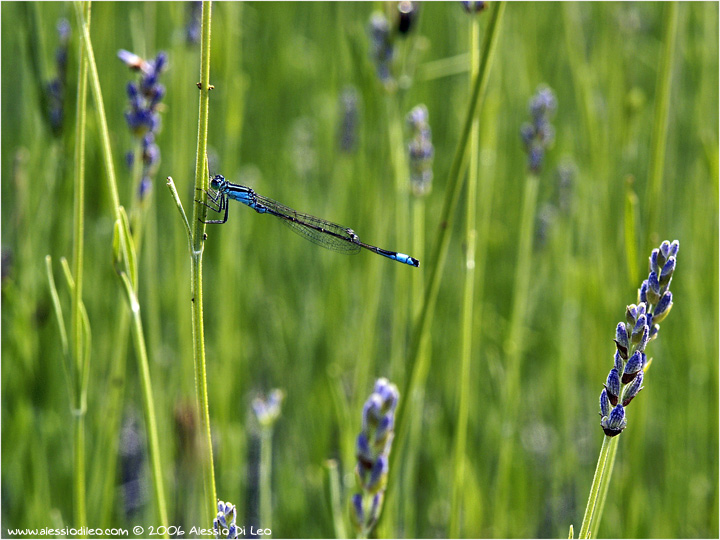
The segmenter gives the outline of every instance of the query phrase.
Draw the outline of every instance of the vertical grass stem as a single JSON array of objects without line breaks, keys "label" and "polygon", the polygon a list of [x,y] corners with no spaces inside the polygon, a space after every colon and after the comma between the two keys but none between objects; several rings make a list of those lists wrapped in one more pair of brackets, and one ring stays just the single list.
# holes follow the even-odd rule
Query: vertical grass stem
[{"label": "vertical grass stem", "polygon": [[[470,160],[468,176],[466,219],[466,248],[465,277],[462,310],[462,345],[460,362],[459,393],[457,407],[457,421],[455,433],[455,447],[453,453],[453,479],[451,491],[449,534],[450,539],[460,537],[462,507],[460,499],[464,486],[464,467],[467,432],[470,367],[472,352],[473,319],[476,241],[476,200],[478,176],[479,146],[479,121],[476,115],[472,127],[470,145]],[[477,76],[479,61],[479,16],[471,16],[470,55],[470,80]]]},{"label": "vertical grass stem", "polygon": [[[424,337],[427,333],[434,309],[449,244],[454,212],[456,207],[463,182],[463,165],[475,112],[487,86],[489,72],[498,38],[500,24],[505,7],[505,2],[498,2],[495,6],[486,34],[478,74],[473,83],[473,87],[463,127],[448,175],[448,181],[434,249],[430,262],[429,278],[426,285],[422,308],[414,326],[408,356],[408,371],[410,375],[406,381],[401,395],[408,396],[413,395],[423,373],[427,372],[427,367],[418,362]],[[407,408],[408,399],[400,400],[396,414],[397,422],[396,436],[401,450],[408,429]],[[391,478],[388,484],[388,491],[393,490],[399,467],[393,465],[401,451],[396,451],[390,455],[390,472]],[[422,359],[427,359],[428,355],[422,355]]]},{"label": "vertical grass stem", "polygon": [[612,439],[605,435],[603,442],[592,483],[590,493],[579,534],[578,538],[589,538],[592,533],[593,529],[591,529],[592,522],[596,519],[598,506],[600,500],[602,480],[606,473]]},{"label": "vertical grass stem", "polygon": [[102,155],[105,165],[115,218],[123,269],[119,273],[124,286],[135,322],[133,332],[141,380],[151,467],[155,486],[155,501],[159,523],[163,525],[168,525],[167,513],[160,464],[159,448],[153,400],[152,388],[150,380],[148,362],[136,296],[138,283],[137,278],[137,266],[132,236],[129,234],[127,217],[120,203],[113,161],[108,127],[100,83],[88,26],[79,3],[75,2],[74,7],[82,37],[83,46],[87,56],[86,61],[98,119],[98,129],[101,141]]},{"label": "vertical grass stem", "polygon": [[[205,229],[205,224],[200,221],[198,213],[200,205],[194,204],[193,209],[191,249],[191,291],[193,343],[197,401],[205,443],[205,450],[207,457],[204,479],[205,492],[208,512],[206,522],[211,523],[215,516],[217,500],[215,482],[208,399],[204,338],[202,277],[202,258]],[[212,1],[204,1],[202,5],[200,84],[199,114],[194,193],[203,193],[207,187],[206,166],[210,81],[210,50]]]},{"label": "vertical grass stem", "polygon": [[670,107],[670,94],[678,21],[678,2],[670,2],[667,6],[666,24],[663,37],[663,49],[657,78],[651,153],[647,203],[648,213],[648,225],[647,230],[648,236],[645,241],[645,246],[649,251],[651,246],[657,243],[653,238],[657,233],[658,218],[662,213],[662,190],[668,129],[668,122]]}]

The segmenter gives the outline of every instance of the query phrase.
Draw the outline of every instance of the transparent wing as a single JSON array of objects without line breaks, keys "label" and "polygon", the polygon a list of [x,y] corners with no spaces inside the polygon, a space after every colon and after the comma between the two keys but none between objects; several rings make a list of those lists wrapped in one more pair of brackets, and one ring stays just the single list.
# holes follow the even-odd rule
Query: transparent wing
[{"label": "transparent wing", "polygon": [[345,227],[295,210],[273,200],[256,194],[257,203],[263,206],[272,214],[276,216],[295,233],[320,246],[338,252],[349,254],[354,254],[360,252],[361,246],[355,241],[356,237]]}]

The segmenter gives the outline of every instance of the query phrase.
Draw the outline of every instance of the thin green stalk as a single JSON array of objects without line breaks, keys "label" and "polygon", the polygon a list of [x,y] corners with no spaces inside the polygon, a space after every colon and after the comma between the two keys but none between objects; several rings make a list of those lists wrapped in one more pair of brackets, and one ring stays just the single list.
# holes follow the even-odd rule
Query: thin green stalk
[{"label": "thin green stalk", "polygon": [[[131,328],[138,360],[141,387],[145,399],[144,416],[149,439],[148,443],[150,450],[150,463],[154,481],[155,498],[157,503],[160,522],[164,524],[168,523],[166,511],[166,504],[161,473],[160,455],[156,419],[149,366],[140,313],[140,307],[128,277],[124,272],[121,276],[130,304],[130,309],[132,320]],[[169,538],[166,531],[163,538]]]},{"label": "thin green stalk", "polygon": [[[205,450],[207,458],[204,480],[205,495],[208,504],[206,517],[207,523],[211,523],[215,516],[217,499],[214,472],[207,385],[204,338],[202,274],[202,260],[205,224],[200,221],[198,213],[200,206],[194,203],[193,208],[191,247],[191,289],[193,344],[197,403],[205,440]],[[211,1],[203,1],[202,13],[200,84],[199,116],[194,193],[204,193],[207,186],[206,163],[209,108],[210,72]]]},{"label": "thin green stalk", "polygon": [[[504,422],[514,427],[519,403],[518,395],[520,383],[521,363],[525,330],[525,318],[528,301],[530,278],[533,272],[531,266],[532,244],[539,179],[537,175],[529,173],[526,178],[522,208],[518,248],[513,289],[513,304],[511,310],[508,335],[505,345],[505,351],[507,362],[503,396],[503,406],[505,409]],[[497,529],[500,534],[508,534],[506,527],[511,517],[509,515],[510,495],[508,491],[511,486],[510,475],[513,464],[514,435],[510,433],[504,436],[499,454],[496,490],[496,507]]]},{"label": "thin green stalk", "polygon": [[272,528],[271,480],[272,464],[272,427],[262,427],[260,433],[260,453],[259,476],[260,505],[259,514],[259,527],[264,528]]},{"label": "thin green stalk", "polygon": [[678,23],[678,2],[670,2],[667,7],[668,13],[664,19],[666,23],[663,38],[664,45],[660,63],[656,87],[657,95],[655,101],[654,118],[647,198],[648,218],[647,237],[644,245],[650,250],[652,245],[656,244],[652,237],[658,233],[658,216],[662,215],[662,201],[663,173],[665,162],[670,104],[670,92],[674,60],[675,47]]},{"label": "thin green stalk", "polygon": [[[85,418],[85,414],[76,413],[73,417],[74,421],[74,486],[75,502],[74,515],[78,527],[87,527],[87,521],[85,499]],[[80,537],[87,537],[85,534]]]},{"label": "thin green stalk", "polygon": [[[419,384],[421,375],[427,372],[427,366],[421,364],[427,363],[428,355],[420,355],[424,338],[429,330],[429,324],[433,313],[448,249],[454,214],[463,182],[462,171],[474,116],[481,98],[485,93],[491,64],[498,38],[500,24],[505,7],[505,2],[497,2],[487,29],[478,75],[475,79],[464,123],[448,176],[444,202],[441,212],[434,250],[430,262],[429,278],[426,285],[422,308],[414,326],[408,356],[408,370],[411,375],[406,379],[401,396],[411,396]],[[399,403],[396,413],[396,445],[401,449],[408,429],[407,400],[403,399]],[[388,483],[388,496],[397,480],[398,468],[394,464],[402,452],[395,450],[390,457],[390,479]],[[417,361],[422,357],[422,362]]]},{"label": "thin green stalk", "polygon": [[[453,479],[451,491],[449,538],[460,538],[461,508],[460,497],[464,487],[464,468],[467,434],[470,367],[472,355],[473,320],[476,242],[476,219],[479,149],[479,120],[475,116],[471,133],[466,214],[466,247],[465,276],[462,315],[462,345],[459,375],[458,417],[455,434],[455,446],[453,454]],[[476,15],[471,20],[470,55],[470,70],[471,78],[477,76],[479,62],[479,19]]]},{"label": "thin green stalk", "polygon": [[592,522],[600,515],[597,512],[601,491],[601,483],[608,470],[608,460],[612,439],[611,437],[605,436],[603,442],[592,483],[590,493],[578,538],[589,538],[592,533],[596,529],[591,529]]},{"label": "thin green stalk", "polygon": [[102,155],[105,165],[115,217],[115,228],[119,250],[115,257],[121,259],[122,269],[119,274],[123,283],[135,322],[133,333],[139,370],[141,374],[141,384],[148,437],[150,460],[155,487],[155,500],[160,525],[168,525],[168,520],[160,465],[161,464],[152,391],[146,349],[139,314],[139,305],[136,298],[138,284],[137,273],[137,264],[134,246],[127,218],[119,200],[103,98],[88,26],[79,4],[75,1],[74,5],[78,24],[81,30],[84,49],[87,55],[86,63],[90,76],[90,84],[96,108],[98,129],[100,135]]},{"label": "thin green stalk", "polygon": [[[87,527],[86,496],[85,449],[85,423],[87,392],[87,380],[86,375],[89,371],[89,357],[84,356],[84,331],[82,317],[83,260],[84,252],[84,218],[85,134],[87,98],[87,65],[84,47],[80,44],[75,135],[74,170],[73,271],[75,286],[72,294],[71,309],[71,356],[75,364],[73,372],[75,377],[74,383],[75,387],[73,409],[75,454],[74,467],[75,522],[78,527]],[[90,2],[84,2],[84,16],[89,26],[90,20]]]},{"label": "thin green stalk", "polygon": [[618,448],[619,444],[619,437],[613,437],[610,443],[609,455],[607,460],[606,471],[603,477],[600,488],[600,498],[597,509],[594,513],[593,521],[590,526],[589,533],[593,531],[597,532],[600,525],[608,492]]},{"label": "thin green stalk", "polygon": [[337,460],[331,459],[325,462],[325,466],[328,472],[328,478],[330,494],[330,500],[335,534],[335,538],[342,539],[348,538],[345,525],[341,491],[340,486],[340,480],[338,472],[338,465]]}]

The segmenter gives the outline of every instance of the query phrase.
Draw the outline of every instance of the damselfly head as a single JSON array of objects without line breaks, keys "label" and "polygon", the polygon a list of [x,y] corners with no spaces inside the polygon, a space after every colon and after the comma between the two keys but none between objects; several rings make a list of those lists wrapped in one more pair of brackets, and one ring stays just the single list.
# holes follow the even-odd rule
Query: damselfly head
[{"label": "damselfly head", "polygon": [[224,176],[220,175],[215,175],[211,180],[211,187],[216,190],[222,190],[227,185],[227,181],[225,180]]}]

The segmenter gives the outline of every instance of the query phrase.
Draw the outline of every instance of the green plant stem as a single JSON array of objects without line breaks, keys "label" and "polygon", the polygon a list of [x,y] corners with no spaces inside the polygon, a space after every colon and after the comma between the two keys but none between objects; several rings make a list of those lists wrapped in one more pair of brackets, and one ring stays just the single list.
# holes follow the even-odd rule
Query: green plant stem
[{"label": "green plant stem", "polygon": [[598,505],[601,493],[601,484],[605,475],[609,476],[608,458],[612,441],[611,437],[605,436],[603,442],[592,483],[588,500],[578,538],[589,538],[594,529],[590,529],[593,522],[599,522],[599,514],[597,513]]},{"label": "green plant stem", "polygon": [[139,314],[139,305],[136,298],[138,282],[137,277],[137,266],[132,237],[129,232],[127,217],[120,204],[114,168],[109,134],[101,88],[88,27],[79,4],[75,1],[74,6],[82,36],[82,40],[87,57],[86,62],[90,76],[90,87],[93,94],[98,120],[98,130],[100,135],[102,155],[105,165],[115,217],[124,270],[120,273],[135,322],[133,329],[134,341],[141,379],[151,467],[155,486],[155,501],[160,525],[168,525],[167,513],[160,467],[160,456],[151,383],[148,362]]},{"label": "green plant stem", "polygon": [[272,528],[271,482],[272,462],[272,427],[262,427],[260,431],[260,453],[259,476],[260,505],[259,520],[258,526],[262,528]]},{"label": "green plant stem", "polygon": [[657,95],[655,101],[654,117],[648,186],[647,206],[648,210],[648,221],[646,247],[649,252],[657,243],[656,238],[659,217],[662,213],[661,205],[663,200],[662,191],[668,128],[668,122],[670,106],[670,92],[674,60],[675,47],[678,23],[678,2],[670,2],[667,6],[667,13],[663,38],[663,48],[656,86]]},{"label": "green plant stem", "polygon": [[[161,469],[155,410],[151,384],[149,366],[140,313],[140,307],[128,277],[123,273],[121,276],[130,304],[132,323],[131,328],[137,355],[141,386],[145,401],[144,413],[147,433],[149,438],[148,443],[150,450],[151,469],[154,481],[155,498],[160,513],[158,517],[162,524],[168,524],[165,499]],[[163,537],[168,538],[167,530]]]},{"label": "green plant stem", "polygon": [[[211,523],[215,515],[217,499],[214,472],[208,398],[204,340],[202,270],[202,260],[205,224],[200,221],[198,213],[200,205],[194,204],[193,209],[191,249],[191,294],[194,361],[197,403],[203,432],[205,439],[205,450],[207,458],[204,479],[205,496],[208,503],[206,518],[206,523]],[[210,71],[211,1],[204,1],[202,11],[201,50],[199,115],[194,193],[203,193],[202,198],[206,198],[205,190],[207,186],[206,163],[208,123],[209,111]]]},{"label": "green plant stem", "polygon": [[338,465],[337,460],[330,459],[325,462],[325,466],[328,472],[328,478],[331,508],[334,528],[335,538],[342,539],[348,538],[344,520],[342,497],[340,485],[340,480],[338,472]]},{"label": "green plant stem", "polygon": [[[429,278],[426,285],[422,308],[414,326],[408,356],[408,371],[410,375],[405,382],[401,396],[413,395],[423,373],[427,373],[427,366],[423,365],[430,356],[422,355],[423,362],[418,362],[424,338],[428,332],[437,297],[448,249],[454,213],[463,183],[463,165],[475,112],[487,86],[490,68],[498,37],[500,24],[505,7],[505,2],[497,2],[487,29],[478,74],[473,83],[473,87],[463,127],[448,175],[448,181],[433,254],[430,260]],[[407,409],[407,399],[400,399],[396,413],[396,451],[390,454],[390,479],[386,496],[394,489],[398,468],[394,466],[401,452],[408,428]]]},{"label": "green plant stem", "polygon": [[[536,174],[527,174],[521,212],[521,219],[513,291],[513,304],[511,310],[508,335],[505,345],[507,363],[503,396],[503,405],[505,409],[503,424],[515,427],[518,410],[522,353],[525,334],[525,318],[528,299],[530,278],[533,273],[531,266],[532,244],[539,179]],[[512,432],[503,435],[499,456],[495,499],[496,505],[497,530],[501,535],[508,534],[506,527],[511,518],[509,514],[510,498],[508,491],[512,484],[509,479],[514,461],[513,456],[515,436]]]},{"label": "green plant stem", "polygon": [[[74,170],[73,269],[75,284],[72,295],[71,308],[71,354],[74,364],[72,371],[74,375],[73,409],[75,453],[74,467],[75,523],[77,527],[87,526],[86,500],[85,443],[85,422],[89,365],[89,357],[84,355],[84,327],[82,319],[83,258],[84,254],[84,197],[86,112],[87,102],[87,66],[85,48],[80,44],[75,135]],[[84,2],[84,17],[88,25],[90,24],[90,2]]]},{"label": "green plant stem", "polygon": [[[85,415],[75,412],[73,418],[74,422],[74,485],[75,503],[74,514],[77,527],[86,527],[87,523],[85,499]],[[86,535],[81,535],[81,537],[86,537]]]},{"label": "green plant stem", "polygon": [[[468,176],[465,237],[466,247],[465,275],[462,310],[462,340],[459,373],[459,387],[457,420],[454,440],[455,444],[453,455],[453,479],[451,491],[449,538],[460,538],[461,518],[462,511],[460,497],[464,487],[464,469],[467,433],[470,368],[472,353],[476,241],[476,199],[478,178],[479,144],[479,121],[476,115],[472,125],[470,145],[470,159]],[[470,55],[470,71],[471,79],[477,76],[479,61],[479,23],[477,15],[471,18]]]},{"label": "green plant stem", "polygon": [[609,455],[607,461],[605,475],[604,473],[600,489],[600,499],[595,512],[594,515],[589,532],[593,531],[597,532],[600,525],[609,488],[610,482],[619,444],[619,437],[615,437],[611,439],[610,444]]}]

